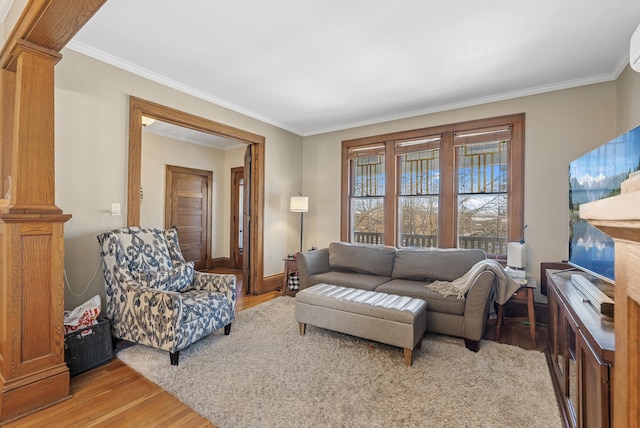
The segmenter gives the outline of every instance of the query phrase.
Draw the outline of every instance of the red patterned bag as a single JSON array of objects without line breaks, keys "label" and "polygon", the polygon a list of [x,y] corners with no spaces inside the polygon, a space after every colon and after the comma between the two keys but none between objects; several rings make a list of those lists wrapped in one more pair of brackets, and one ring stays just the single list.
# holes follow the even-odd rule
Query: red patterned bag
[{"label": "red patterned bag", "polygon": [[81,305],[77,307],[72,311],[64,311],[64,333],[67,334],[81,328],[93,325],[97,323],[97,319],[101,309],[101,300],[98,294]]}]

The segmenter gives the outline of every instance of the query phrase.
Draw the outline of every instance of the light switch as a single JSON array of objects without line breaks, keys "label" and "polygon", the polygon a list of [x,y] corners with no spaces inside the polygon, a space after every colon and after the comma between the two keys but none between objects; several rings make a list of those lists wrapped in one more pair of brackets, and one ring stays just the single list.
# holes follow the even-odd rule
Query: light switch
[{"label": "light switch", "polygon": [[111,203],[110,214],[113,216],[120,216],[121,214],[121,210],[120,203]]}]

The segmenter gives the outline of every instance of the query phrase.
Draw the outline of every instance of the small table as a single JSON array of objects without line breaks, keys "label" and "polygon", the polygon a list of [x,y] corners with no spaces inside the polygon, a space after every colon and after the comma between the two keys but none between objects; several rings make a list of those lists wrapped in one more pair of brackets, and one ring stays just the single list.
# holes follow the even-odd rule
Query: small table
[{"label": "small table", "polygon": [[283,283],[282,296],[286,296],[288,289],[288,285],[289,273],[297,271],[297,262],[295,258],[290,258],[288,257],[283,259],[284,263],[284,276]]},{"label": "small table", "polygon": [[532,349],[536,349],[536,330],[534,304],[534,291],[537,286],[535,280],[528,280],[526,284],[521,285],[521,288],[517,290],[509,301],[526,302],[528,317],[510,317],[505,320],[504,311],[504,305],[498,305],[496,329],[496,340],[499,341],[501,336],[502,325],[509,322],[519,322],[525,320],[529,322],[529,326],[532,348]]}]

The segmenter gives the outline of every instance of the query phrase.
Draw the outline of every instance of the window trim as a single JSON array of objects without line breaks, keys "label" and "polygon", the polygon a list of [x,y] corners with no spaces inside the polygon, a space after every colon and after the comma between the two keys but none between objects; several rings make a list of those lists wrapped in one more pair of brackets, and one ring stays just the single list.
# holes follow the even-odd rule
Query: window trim
[{"label": "window trim", "polygon": [[455,170],[455,147],[474,139],[474,137],[466,137],[461,141],[455,141],[456,134],[483,129],[491,130],[500,127],[511,126],[511,138],[508,161],[509,177],[507,187],[509,221],[508,219],[507,241],[520,241],[524,225],[524,157],[525,113],[508,115],[384,134],[342,141],[341,226],[341,241],[349,242],[350,186],[349,149],[365,146],[385,144],[385,171],[386,177],[384,245],[396,246],[398,241],[397,222],[397,205],[398,188],[396,177],[397,164],[395,157],[397,153],[395,149],[397,141],[432,137],[437,135],[441,136],[440,152],[441,172],[441,183],[439,208],[439,247],[444,248],[457,248],[457,212],[455,199],[457,195],[456,188],[457,174]]}]

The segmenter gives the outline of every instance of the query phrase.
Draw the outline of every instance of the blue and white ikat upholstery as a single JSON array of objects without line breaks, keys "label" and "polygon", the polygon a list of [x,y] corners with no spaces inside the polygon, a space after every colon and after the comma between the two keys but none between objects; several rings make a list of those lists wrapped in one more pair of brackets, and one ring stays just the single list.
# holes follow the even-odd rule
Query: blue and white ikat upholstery
[{"label": "blue and white ikat upholstery", "polygon": [[214,331],[229,325],[234,321],[236,298],[236,276],[195,272],[192,262],[186,262],[179,248],[177,232],[175,228],[164,230],[142,227],[129,227],[114,230],[98,236],[104,267],[107,317],[111,320],[112,332],[114,337],[176,353]]}]

